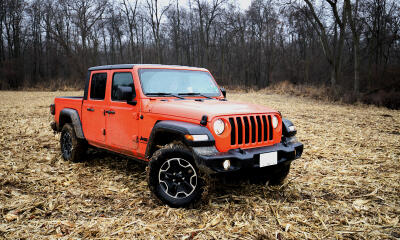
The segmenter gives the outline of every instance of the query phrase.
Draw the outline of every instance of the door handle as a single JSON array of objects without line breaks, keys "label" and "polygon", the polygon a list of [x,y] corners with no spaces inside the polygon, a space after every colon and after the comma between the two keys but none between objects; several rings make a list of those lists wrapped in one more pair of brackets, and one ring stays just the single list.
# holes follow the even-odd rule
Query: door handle
[{"label": "door handle", "polygon": [[115,111],[110,110],[106,110],[108,111],[105,111],[105,113],[111,114],[115,114]]},{"label": "door handle", "polygon": [[87,108],[87,111],[94,112],[94,109],[92,108]]}]

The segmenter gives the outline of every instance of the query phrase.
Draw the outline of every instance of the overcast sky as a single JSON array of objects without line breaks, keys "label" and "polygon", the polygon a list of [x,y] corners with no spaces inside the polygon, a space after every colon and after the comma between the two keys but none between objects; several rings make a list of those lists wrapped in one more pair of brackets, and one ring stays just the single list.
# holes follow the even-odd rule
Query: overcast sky
[{"label": "overcast sky", "polygon": [[[239,5],[241,9],[245,10],[250,6],[251,0],[233,0],[236,1],[238,5]],[[179,4],[182,5],[188,6],[188,0],[179,0]],[[168,4],[170,2],[175,2],[171,0],[160,0],[160,2],[164,4]],[[210,2],[212,2],[212,0],[207,0]]]},{"label": "overcast sky", "polygon": [[245,10],[246,9],[250,6],[251,0],[237,0],[238,4],[240,5],[241,9]]}]

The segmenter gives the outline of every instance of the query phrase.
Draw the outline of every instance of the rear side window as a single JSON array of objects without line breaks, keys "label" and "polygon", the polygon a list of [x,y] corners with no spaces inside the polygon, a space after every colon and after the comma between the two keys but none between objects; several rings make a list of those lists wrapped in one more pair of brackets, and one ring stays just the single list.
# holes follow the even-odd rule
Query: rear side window
[{"label": "rear side window", "polygon": [[122,99],[118,99],[117,92],[117,90],[119,86],[132,87],[133,92],[135,91],[133,79],[132,74],[128,72],[120,72],[118,73],[114,73],[113,78],[112,84],[112,88],[111,99],[114,101],[119,101]]},{"label": "rear side window", "polygon": [[107,73],[95,73],[97,74],[93,74],[91,82],[90,93],[90,98],[96,100],[104,100],[105,96],[106,85],[107,77]]}]

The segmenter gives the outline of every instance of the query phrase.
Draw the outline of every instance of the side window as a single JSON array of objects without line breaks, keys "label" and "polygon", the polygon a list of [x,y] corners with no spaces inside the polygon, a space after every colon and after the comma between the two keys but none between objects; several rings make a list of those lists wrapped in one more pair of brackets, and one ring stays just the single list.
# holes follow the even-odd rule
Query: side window
[{"label": "side window", "polygon": [[114,101],[119,101],[122,99],[118,99],[117,92],[118,87],[121,86],[132,87],[132,91],[135,91],[133,79],[132,74],[128,72],[117,72],[119,73],[114,73],[112,83],[112,88],[111,99]]},{"label": "side window", "polygon": [[93,74],[91,82],[90,93],[90,98],[96,100],[104,100],[105,96],[106,85],[107,77],[107,73],[95,73],[97,74]]}]

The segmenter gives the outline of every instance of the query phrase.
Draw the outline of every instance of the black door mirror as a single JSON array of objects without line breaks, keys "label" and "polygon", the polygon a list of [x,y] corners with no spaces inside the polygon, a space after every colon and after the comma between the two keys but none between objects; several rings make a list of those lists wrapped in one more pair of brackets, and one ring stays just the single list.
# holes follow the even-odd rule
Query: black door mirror
[{"label": "black door mirror", "polygon": [[225,99],[226,97],[226,92],[225,88],[221,87],[220,90],[222,93],[224,97]]},{"label": "black door mirror", "polygon": [[134,92],[132,87],[130,86],[118,86],[117,93],[116,92],[117,98],[117,99],[123,101],[127,101],[128,104],[132,105],[136,105],[137,103],[137,101],[133,100],[136,96],[135,92]]}]

